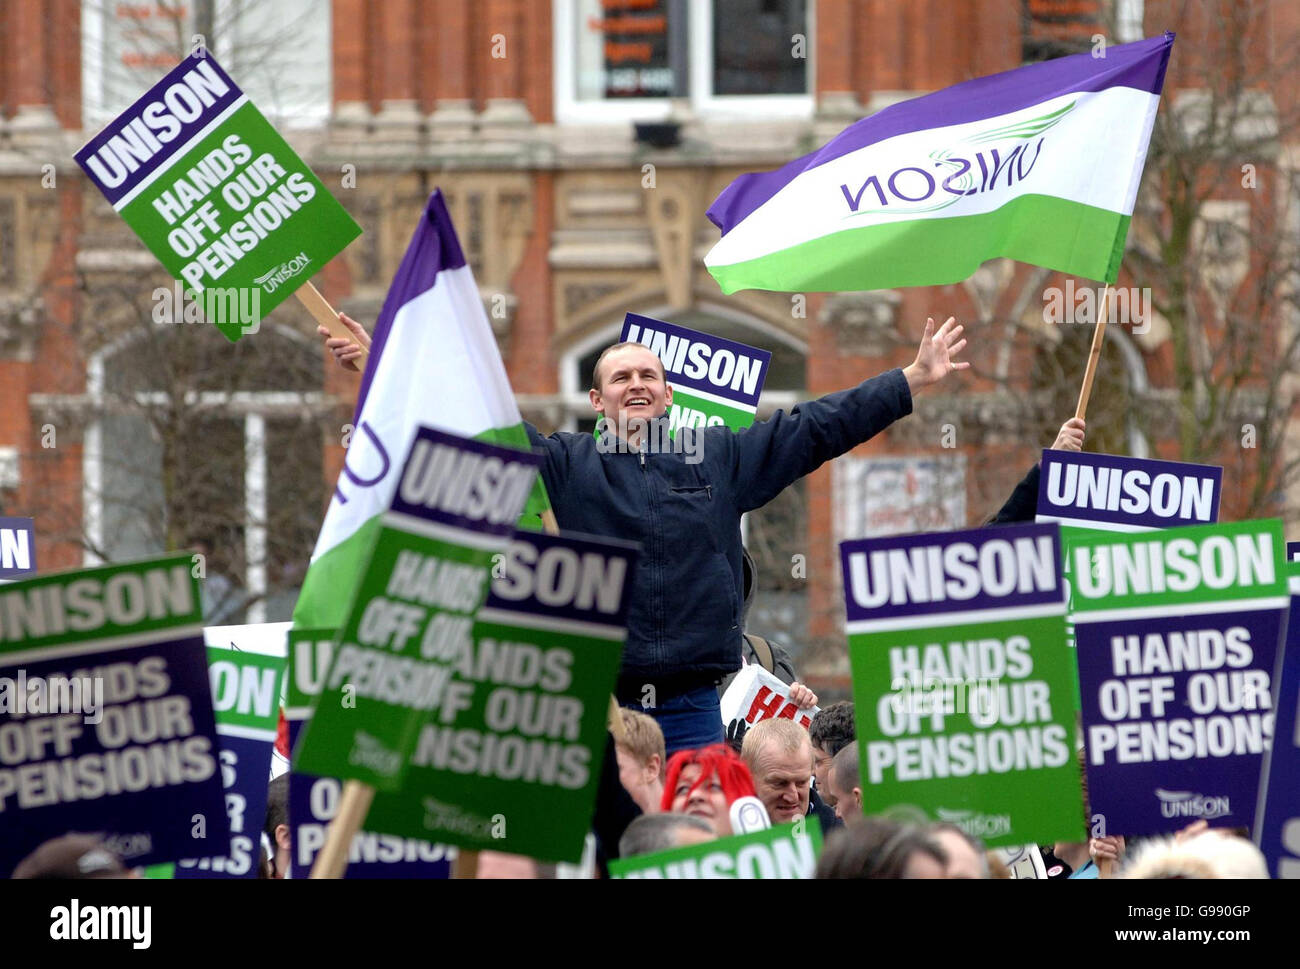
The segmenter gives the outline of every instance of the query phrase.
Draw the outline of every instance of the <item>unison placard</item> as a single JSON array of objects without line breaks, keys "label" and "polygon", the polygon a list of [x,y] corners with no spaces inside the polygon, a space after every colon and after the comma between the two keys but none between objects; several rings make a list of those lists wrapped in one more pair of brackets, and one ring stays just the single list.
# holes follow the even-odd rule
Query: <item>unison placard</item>
[{"label": "unison placard", "polygon": [[1276,666],[1275,683],[1275,701],[1276,717],[1272,742],[1261,777],[1259,806],[1257,812],[1256,839],[1267,860],[1270,873],[1275,878],[1300,879],[1300,562],[1288,562],[1290,606],[1285,646]]},{"label": "unison placard", "polygon": [[453,673],[440,711],[423,726],[400,793],[377,796],[365,823],[374,830],[431,837],[464,847],[496,850],[559,862],[578,862],[590,824],[608,735],[606,720],[619,667],[637,545],[592,537],[519,532],[495,565],[490,597],[475,619],[472,643],[446,660]]},{"label": "unison placard", "polygon": [[229,837],[202,631],[199,590],[189,555],[40,576],[0,588],[0,826],[0,872],[8,873],[18,861],[44,841],[71,831],[101,832],[128,864],[150,864],[192,855]]},{"label": "unison placard", "polygon": [[534,484],[539,456],[419,427],[388,512],[383,515],[368,564],[357,587],[317,709],[294,755],[294,767],[307,773],[361,781],[380,790],[399,790],[404,769],[423,725],[433,717],[456,716],[447,712],[453,659],[470,647],[475,614],[486,596],[493,553],[503,550]]},{"label": "unison placard", "polygon": [[1288,602],[1280,521],[1264,520],[1178,528],[1132,535],[1087,533],[1071,549],[1074,612],[1089,792],[1093,814],[1103,817],[1109,834],[1141,835],[1177,830],[1200,818],[1224,827],[1253,825],[1262,759],[1274,729],[1270,684]]},{"label": "unison placard", "polygon": [[34,519],[30,518],[12,517],[0,517],[0,581],[8,581],[34,574],[37,570],[35,552]]},{"label": "unison placard", "polygon": [[262,319],[362,232],[358,225],[205,49],[186,58],[75,154],[84,172],[177,281],[175,289],[158,295],[172,307],[167,322],[195,319],[186,309],[194,306],[230,340],[257,330]]},{"label": "unison placard", "polygon": [[815,816],[796,823],[768,828],[748,834],[732,836],[676,849],[611,861],[609,866],[612,879],[806,879],[813,878],[822,847],[820,824]]},{"label": "unison placard", "polygon": [[182,859],[173,864],[154,866],[146,873],[149,877],[185,879],[198,878],[257,878],[260,841],[266,815],[272,752],[276,739],[285,662],[283,650],[277,655],[209,646],[207,652],[210,679],[220,751],[219,758],[230,831],[228,846],[209,857]]},{"label": "unison placard", "polygon": [[1044,449],[1042,456],[1036,519],[1095,529],[1135,531],[1217,522],[1223,470],[1219,467],[1114,455]]},{"label": "unison placard", "polygon": [[[421,840],[382,834],[366,829],[357,832],[350,845],[345,879],[442,879],[450,876],[450,863],[457,849]],[[294,769],[289,778],[289,806],[292,847],[291,864],[293,878],[307,877],[326,838],[328,826],[337,813],[342,789],[339,779],[309,775]],[[294,629],[289,632],[288,702],[285,710],[291,749],[296,746],[304,725],[309,720],[332,661],[337,635],[335,630]]]},{"label": "unison placard", "polygon": [[680,427],[726,426],[734,430],[750,426],[754,421],[758,403],[771,358],[770,352],[668,322],[629,313],[625,320],[620,340],[642,343],[658,355],[663,363],[667,381],[674,395],[669,414],[671,433]]},{"label": "unison placard", "polygon": [[896,808],[915,809],[956,824],[993,847],[1084,838],[1080,771],[1074,752],[1073,656],[1065,640],[1065,594],[1060,572],[1058,528],[1055,524],[1033,524],[843,542],[840,546],[865,811],[871,815]]}]

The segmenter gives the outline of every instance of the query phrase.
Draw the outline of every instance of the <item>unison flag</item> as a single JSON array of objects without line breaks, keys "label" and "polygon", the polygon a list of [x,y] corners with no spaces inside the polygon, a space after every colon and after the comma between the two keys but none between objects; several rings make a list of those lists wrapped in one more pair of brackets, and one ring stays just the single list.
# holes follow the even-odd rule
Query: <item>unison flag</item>
[{"label": "unison flag", "polygon": [[1040,63],[967,82],[887,108],[850,126],[824,147],[773,172],[743,175],[726,188],[707,212],[723,235],[704,261],[725,294],[748,288],[781,291],[847,291],[955,283],[967,278],[987,259],[1008,257],[1086,278],[1115,282],[1174,37],[1167,33],[1160,37]]},{"label": "unison flag", "polygon": [[[367,559],[382,514],[389,506],[418,425],[427,425],[465,437],[532,450],[477,288],[440,191],[433,192],[388,293],[376,327],[359,396],[347,458],[336,485],[294,613],[294,627],[336,629],[343,623],[354,586]],[[548,507],[543,488],[538,483],[520,521],[521,527],[540,528],[539,514]]]}]

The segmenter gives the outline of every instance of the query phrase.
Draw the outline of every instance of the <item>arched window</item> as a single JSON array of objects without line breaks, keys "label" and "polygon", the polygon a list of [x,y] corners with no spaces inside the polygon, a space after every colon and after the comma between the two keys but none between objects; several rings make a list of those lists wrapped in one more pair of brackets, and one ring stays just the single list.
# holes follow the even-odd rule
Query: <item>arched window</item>
[{"label": "arched window", "polygon": [[270,325],[232,345],[208,325],[150,326],[108,345],[91,357],[87,390],[93,409],[87,425],[84,453],[86,564],[128,560],[181,549],[202,553],[205,620],[211,624],[288,620],[318,531],[324,488],[320,418],[333,405],[321,392],[320,354],[314,342],[286,328]]}]

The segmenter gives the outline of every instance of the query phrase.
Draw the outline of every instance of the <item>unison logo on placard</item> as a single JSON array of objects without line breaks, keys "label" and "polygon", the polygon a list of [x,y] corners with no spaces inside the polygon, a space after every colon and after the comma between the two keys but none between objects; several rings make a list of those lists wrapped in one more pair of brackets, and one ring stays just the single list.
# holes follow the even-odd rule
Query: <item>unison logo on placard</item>
[{"label": "unison logo on placard", "polygon": [[432,798],[427,797],[421,800],[426,813],[424,823],[426,829],[450,831],[463,835],[487,840],[493,836],[493,820],[465,811],[457,806],[444,803]]},{"label": "unison logo on placard", "polygon": [[955,825],[970,836],[985,839],[1009,834],[1011,830],[1011,819],[1009,815],[996,815],[980,814],[970,810],[954,810],[937,808],[936,813],[940,820]]},{"label": "unison logo on placard", "polygon": [[400,753],[385,746],[376,738],[362,731],[357,731],[354,735],[354,745],[349,756],[349,763],[366,768],[383,775],[395,775],[401,767],[401,757]]},{"label": "unison logo on placard", "polygon": [[273,293],[279,285],[301,273],[310,264],[311,260],[304,252],[300,252],[297,256],[266,273],[255,278],[255,282],[262,286],[267,293]]},{"label": "unison logo on placard", "polygon": [[1228,796],[1208,796],[1188,791],[1174,792],[1156,789],[1154,793],[1161,802],[1161,813],[1164,818],[1177,818],[1184,817],[1211,820],[1231,814],[1230,802]]}]

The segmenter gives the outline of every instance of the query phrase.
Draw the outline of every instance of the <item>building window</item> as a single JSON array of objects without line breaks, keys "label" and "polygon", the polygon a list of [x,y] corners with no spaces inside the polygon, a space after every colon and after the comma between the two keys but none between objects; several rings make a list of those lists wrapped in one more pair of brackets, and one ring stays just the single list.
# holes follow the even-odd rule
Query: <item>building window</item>
[{"label": "building window", "polygon": [[231,347],[215,330],[175,325],[111,345],[92,357],[87,383],[91,407],[84,449],[86,565],[135,559],[190,549],[204,555],[203,600],[205,622],[210,625],[289,620],[318,529],[324,496],[322,437],[318,417],[330,407],[320,392],[319,352],[314,342],[273,325],[248,338],[257,348]]},{"label": "building window", "polygon": [[555,72],[557,120],[570,123],[661,120],[670,116],[676,103],[708,117],[807,116],[812,115],[811,12],[809,0],[555,0]]},{"label": "building window", "polygon": [[319,125],[328,117],[331,95],[330,3],[326,0],[282,0],[276,3],[259,3],[252,0],[158,0],[124,3],[113,0],[83,0],[81,23],[83,123],[86,130],[97,130],[123,111],[194,50],[195,36],[202,31],[205,45],[261,111],[282,128]]}]

